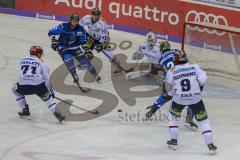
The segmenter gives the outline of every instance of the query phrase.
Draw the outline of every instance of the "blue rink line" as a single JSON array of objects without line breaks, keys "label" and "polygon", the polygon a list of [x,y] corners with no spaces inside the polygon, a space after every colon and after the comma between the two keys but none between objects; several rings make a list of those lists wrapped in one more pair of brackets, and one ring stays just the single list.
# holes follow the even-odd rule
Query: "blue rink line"
[{"label": "blue rink line", "polygon": [[224,87],[219,85],[211,84],[207,84],[204,86],[203,95],[204,97],[219,98],[225,98],[236,99],[240,99],[240,91]]}]

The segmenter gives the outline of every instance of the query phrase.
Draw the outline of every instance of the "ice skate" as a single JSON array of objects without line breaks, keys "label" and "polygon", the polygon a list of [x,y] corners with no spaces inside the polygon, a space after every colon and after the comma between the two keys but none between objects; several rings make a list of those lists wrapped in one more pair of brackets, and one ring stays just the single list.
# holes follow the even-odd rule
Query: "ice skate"
[{"label": "ice skate", "polygon": [[198,129],[198,125],[192,120],[188,118],[187,117],[184,125],[187,129],[194,131],[197,131]]},{"label": "ice skate", "polygon": [[168,147],[173,150],[176,150],[177,148],[177,140],[176,139],[172,139],[168,141],[167,140]]},{"label": "ice skate", "polygon": [[217,148],[214,144],[210,143],[212,144],[208,144],[209,152],[213,154],[216,154],[217,152]]},{"label": "ice skate", "polygon": [[29,106],[27,104],[24,109],[23,108],[22,112],[18,112],[18,114],[20,117],[21,118],[29,120],[31,119],[29,110]]},{"label": "ice skate", "polygon": [[64,123],[63,122],[65,119],[66,118],[62,115],[60,114],[62,113],[56,112],[55,111],[54,115],[58,120],[60,123]]}]

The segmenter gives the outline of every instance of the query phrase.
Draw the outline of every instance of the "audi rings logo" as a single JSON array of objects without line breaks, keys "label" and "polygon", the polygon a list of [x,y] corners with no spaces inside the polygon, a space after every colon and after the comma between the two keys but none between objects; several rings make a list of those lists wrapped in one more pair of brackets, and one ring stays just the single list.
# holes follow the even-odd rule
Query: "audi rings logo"
[{"label": "audi rings logo", "polygon": [[[211,14],[207,14],[203,12],[198,12],[194,10],[190,10],[187,14],[185,20],[187,22],[203,23],[217,25],[221,25],[228,26],[228,24],[227,20],[224,16],[220,15]],[[189,29],[194,30],[198,30],[200,32],[207,32],[209,34],[215,34],[221,36],[222,36],[226,33],[225,32],[221,32],[213,29],[203,28],[203,29],[199,27],[192,27],[188,26]]]}]

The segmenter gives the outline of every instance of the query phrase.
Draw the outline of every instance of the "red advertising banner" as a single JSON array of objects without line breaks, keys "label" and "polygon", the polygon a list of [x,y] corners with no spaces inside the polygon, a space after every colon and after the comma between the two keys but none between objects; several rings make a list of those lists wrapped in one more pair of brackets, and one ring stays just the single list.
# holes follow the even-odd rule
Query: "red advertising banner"
[{"label": "red advertising banner", "polygon": [[240,24],[237,18],[240,17],[240,12],[238,11],[230,10],[192,3],[175,0],[36,0],[16,0],[16,9],[28,11],[52,14],[66,16],[73,12],[76,12],[83,16],[91,13],[91,9],[95,7],[99,7],[102,12],[102,17],[110,24],[119,25],[134,28],[134,29],[147,30],[152,29],[153,31],[165,34],[168,34],[181,37],[182,35],[183,25],[185,21],[203,22],[231,26],[240,28]]}]

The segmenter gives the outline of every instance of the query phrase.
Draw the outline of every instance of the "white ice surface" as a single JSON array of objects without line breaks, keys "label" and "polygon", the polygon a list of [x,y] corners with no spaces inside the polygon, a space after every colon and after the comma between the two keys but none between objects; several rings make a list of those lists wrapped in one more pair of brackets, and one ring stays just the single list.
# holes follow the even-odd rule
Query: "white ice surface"
[{"label": "white ice surface", "polygon": [[[49,65],[52,71],[61,64],[59,57],[54,53],[50,47],[50,41],[47,36],[48,30],[59,23],[52,21],[0,14],[0,82],[1,86],[0,99],[0,160],[148,160],[195,160],[199,159],[204,160],[238,160],[240,155],[239,139],[240,131],[239,113],[240,103],[240,91],[225,87],[229,84],[224,80],[219,80],[220,84],[214,84],[210,83],[215,81],[217,77],[209,78],[209,82],[204,91],[204,99],[213,131],[215,143],[218,147],[218,154],[213,156],[208,154],[208,150],[200,132],[191,132],[184,129],[182,122],[180,126],[179,148],[176,152],[168,149],[166,143],[169,137],[168,132],[168,124],[166,120],[145,122],[134,118],[130,122],[129,115],[130,113],[137,115],[139,111],[143,118],[145,107],[152,103],[156,97],[146,98],[138,98],[136,106],[129,106],[119,98],[119,103],[116,109],[107,114],[95,119],[87,121],[67,122],[63,125],[59,125],[39,98],[32,96],[26,97],[30,106],[32,117],[31,121],[22,120],[16,115],[19,109],[11,90],[12,85],[17,81],[17,66],[19,59],[28,54],[30,46],[35,44],[40,45],[44,48],[45,54],[45,59]],[[123,51],[117,48],[116,53],[124,53],[129,59],[137,49],[140,42],[144,40],[142,36],[111,30],[112,41],[118,44],[123,40],[129,40],[133,42],[133,46],[130,49]],[[92,86],[117,95],[112,85],[109,67],[110,65],[102,55],[97,56],[103,60],[104,69],[100,72],[103,77],[103,84],[88,84]],[[97,100],[89,100],[88,98],[55,93],[60,96],[69,98],[73,100],[75,104],[94,105],[101,103]],[[161,109],[162,113],[167,113],[169,102]],[[133,90],[141,90],[145,88],[133,88]],[[117,112],[117,109],[122,109],[124,112]],[[78,112],[76,109],[72,108],[73,112]],[[174,47],[178,47],[178,44],[173,44]],[[66,83],[71,82],[69,77]]]}]

